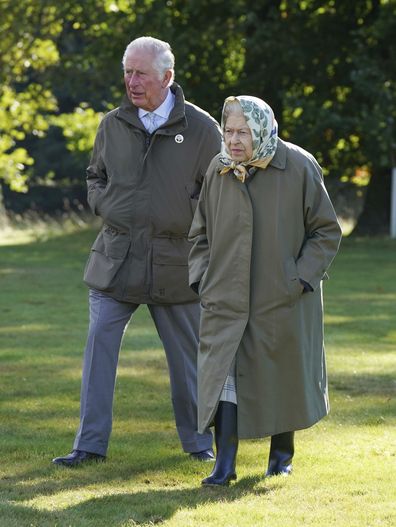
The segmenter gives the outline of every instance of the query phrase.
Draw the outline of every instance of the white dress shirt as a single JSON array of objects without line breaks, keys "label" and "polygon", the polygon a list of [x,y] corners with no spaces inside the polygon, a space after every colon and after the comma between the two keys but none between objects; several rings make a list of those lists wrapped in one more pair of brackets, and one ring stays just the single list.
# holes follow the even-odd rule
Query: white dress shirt
[{"label": "white dress shirt", "polygon": [[156,129],[163,125],[168,119],[171,112],[174,106],[175,97],[169,88],[166,98],[163,103],[153,112],[149,112],[146,110],[139,108],[138,111],[138,115],[143,124],[149,133],[153,133]]}]

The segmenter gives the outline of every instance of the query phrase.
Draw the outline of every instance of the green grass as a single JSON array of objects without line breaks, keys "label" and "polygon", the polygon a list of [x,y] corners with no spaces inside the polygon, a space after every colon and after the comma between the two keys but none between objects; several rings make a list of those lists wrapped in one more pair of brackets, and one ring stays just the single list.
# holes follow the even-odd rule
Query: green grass
[{"label": "green grass", "polygon": [[325,284],[326,338],[332,411],[330,416],[314,427],[296,434],[296,451],[293,476],[263,479],[269,444],[268,440],[241,442],[238,458],[238,481],[227,489],[200,488],[200,482],[212,466],[191,461],[181,451],[173,423],[165,357],[145,307],[139,310],[125,337],[120,359],[114,409],[114,428],[106,463],[69,470],[52,466],[51,458],[69,452],[78,422],[81,361],[87,326],[87,291],[81,280],[85,260],[95,232],[87,230],[62,235],[58,232],[48,239],[4,245],[0,248],[0,527],[71,526],[161,526],[292,527],[298,526],[389,527],[396,525],[396,401],[396,243],[388,240],[345,240],[330,273],[332,279]]}]

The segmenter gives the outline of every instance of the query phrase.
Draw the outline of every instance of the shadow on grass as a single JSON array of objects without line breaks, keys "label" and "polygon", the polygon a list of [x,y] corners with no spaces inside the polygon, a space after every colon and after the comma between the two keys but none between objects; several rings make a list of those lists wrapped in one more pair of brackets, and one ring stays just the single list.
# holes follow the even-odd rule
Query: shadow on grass
[{"label": "shadow on grass", "polygon": [[396,397],[396,385],[394,372],[380,374],[368,373],[361,374],[357,369],[356,373],[350,374],[344,373],[332,374],[329,379],[329,385],[331,389],[340,392],[347,393],[351,396],[371,396]]},{"label": "shadow on grass", "polygon": [[[134,525],[149,526],[162,523],[171,518],[179,511],[184,509],[192,510],[201,505],[212,503],[222,505],[236,501],[245,495],[250,494],[263,496],[271,493],[284,485],[284,478],[272,478],[271,485],[266,485],[264,477],[251,476],[245,477],[234,483],[229,487],[211,488],[201,487],[197,478],[197,487],[184,489],[154,489],[140,490],[131,493],[125,492],[95,496],[77,504],[68,506],[61,505],[59,509],[54,511],[44,510],[21,504],[15,500],[11,503],[1,503],[0,508],[3,519],[23,520],[28,516],[31,525],[51,525],[83,525],[87,522],[93,522],[97,526],[109,526],[126,525],[127,521]],[[60,486],[54,491],[69,490],[70,486]],[[80,478],[76,488],[82,488],[84,483]],[[126,474],[121,473],[118,479],[126,478]],[[127,479],[132,478],[129,471]],[[110,483],[104,478],[104,483]],[[173,462],[171,457],[168,462]]]},{"label": "shadow on grass", "polygon": [[[129,443],[128,450],[113,453],[105,463],[93,463],[72,469],[53,466],[48,457],[32,455],[28,462],[21,460],[21,470],[15,469],[14,475],[3,478],[0,483],[2,499],[0,503],[0,525],[61,526],[72,526],[91,525],[100,526],[137,525],[150,525],[163,523],[181,510],[192,510],[203,504],[234,502],[247,494],[265,495],[284,485],[283,478],[272,478],[270,486],[261,476],[242,477],[228,488],[204,488],[199,484],[203,476],[210,472],[212,464],[194,462],[185,454],[169,454],[174,445],[174,434],[157,433],[134,434]],[[124,487],[136,479],[136,491],[128,492]],[[180,481],[192,481],[193,487],[180,489]]]},{"label": "shadow on grass", "polygon": [[329,385],[331,408],[330,419],[340,423],[347,423],[354,426],[359,426],[389,424],[396,421],[396,390],[395,375],[390,372],[386,374],[362,374],[357,371],[355,374],[345,374],[331,375]]}]

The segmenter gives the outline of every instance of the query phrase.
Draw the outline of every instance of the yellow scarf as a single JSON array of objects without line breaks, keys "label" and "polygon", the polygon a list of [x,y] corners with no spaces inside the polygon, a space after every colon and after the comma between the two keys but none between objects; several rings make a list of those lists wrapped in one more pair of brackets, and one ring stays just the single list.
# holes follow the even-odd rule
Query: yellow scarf
[{"label": "yellow scarf", "polygon": [[[248,172],[246,166],[233,161],[229,165],[224,167],[219,173],[220,175],[224,175],[231,171],[233,172],[237,179],[243,183],[245,182],[247,175],[248,177]],[[271,158],[264,159],[253,161],[248,164],[248,166],[252,166],[264,169],[266,168],[271,160]]]}]

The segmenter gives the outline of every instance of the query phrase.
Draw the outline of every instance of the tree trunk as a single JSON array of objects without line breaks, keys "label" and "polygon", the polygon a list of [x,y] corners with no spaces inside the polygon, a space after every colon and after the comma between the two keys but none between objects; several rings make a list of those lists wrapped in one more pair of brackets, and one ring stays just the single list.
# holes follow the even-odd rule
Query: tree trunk
[{"label": "tree trunk", "polygon": [[352,233],[353,236],[364,236],[389,235],[390,223],[391,169],[376,169],[373,174],[367,192],[364,206],[355,228]]},{"label": "tree trunk", "polygon": [[3,193],[1,185],[0,186],[0,229],[6,227],[9,223],[8,217],[6,211],[3,198]]}]

